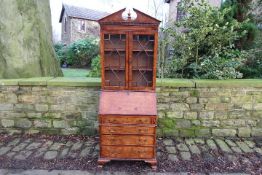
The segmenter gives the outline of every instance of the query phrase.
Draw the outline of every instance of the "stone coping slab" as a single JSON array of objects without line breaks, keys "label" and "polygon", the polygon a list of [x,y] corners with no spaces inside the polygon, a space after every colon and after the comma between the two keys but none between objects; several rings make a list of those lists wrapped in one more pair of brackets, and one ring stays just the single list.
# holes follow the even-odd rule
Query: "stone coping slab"
[{"label": "stone coping slab", "polygon": [[100,78],[96,78],[80,77],[68,78],[70,77],[57,77],[59,78],[55,78],[47,82],[47,85],[50,86],[62,86],[79,87],[86,87],[84,86],[91,87],[96,87],[101,86],[101,80]]},{"label": "stone coping slab", "polygon": [[27,86],[46,86],[48,81],[54,79],[54,77],[42,77],[38,78],[29,78],[21,79],[18,81],[18,85]]},{"label": "stone coping slab", "polygon": [[0,86],[17,86],[19,81],[20,80],[22,79],[0,79]]},{"label": "stone coping slab", "polygon": [[222,80],[205,80],[201,79],[203,80],[194,80],[195,84],[196,82],[196,87],[204,87],[208,88],[213,87],[237,87],[252,87],[257,88],[262,87],[262,79],[240,79]]},{"label": "stone coping slab", "polygon": [[[68,87],[66,86],[73,87],[100,87],[101,85],[101,79],[99,78],[81,77],[37,77],[33,78],[13,79],[0,79],[0,86],[15,86],[19,85],[24,86],[63,86]],[[244,79],[222,80],[206,80],[200,79],[202,80],[184,79],[157,79],[157,87],[190,87],[194,88],[195,87],[199,88],[224,87],[233,87],[231,88],[238,87],[250,87],[257,88],[262,87],[262,79]]]}]

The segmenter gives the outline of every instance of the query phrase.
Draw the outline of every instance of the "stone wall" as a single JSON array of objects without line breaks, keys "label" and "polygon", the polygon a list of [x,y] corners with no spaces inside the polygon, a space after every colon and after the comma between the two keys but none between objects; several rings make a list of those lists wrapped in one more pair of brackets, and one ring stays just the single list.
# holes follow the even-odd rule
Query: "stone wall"
[{"label": "stone wall", "polygon": [[[85,20],[85,31],[79,31],[80,23],[83,19],[81,19],[70,17],[64,13],[63,19],[62,22],[61,41],[62,43],[67,45],[81,39],[90,38],[88,37],[98,38],[100,34],[100,28],[98,22],[95,21]],[[65,33],[65,22],[64,24],[65,18],[67,18],[67,24],[66,26],[67,28]]]},{"label": "stone wall", "polygon": [[[257,137],[262,136],[262,80],[228,80],[224,81],[200,80],[195,81],[191,80],[166,80],[158,80],[157,85],[158,107],[159,120],[158,125],[158,136],[165,136],[202,137]],[[0,80],[0,133],[38,133],[61,134],[65,135],[72,134],[76,134],[93,135],[97,133],[98,124],[97,119],[98,103],[100,87],[100,80],[88,78],[47,78],[37,78],[13,80]]]},{"label": "stone wall", "polygon": [[[169,11],[168,24],[170,25],[174,25],[172,24],[176,21],[177,17],[177,12],[178,8],[177,10],[178,3],[182,0],[170,0],[169,5]],[[221,2],[223,1],[220,0],[208,0],[208,2],[211,6],[215,7],[219,7],[221,6]]]},{"label": "stone wall", "polygon": [[81,31],[80,32],[79,27],[81,20],[82,19],[75,18],[71,18],[71,26],[72,24],[71,33],[71,43],[80,39],[82,39],[90,37],[94,37],[98,38],[100,33],[100,28],[98,22],[94,21],[87,20],[83,20],[85,21],[85,31]]},{"label": "stone wall", "polygon": [[[62,43],[67,45],[70,44],[71,36],[71,19],[65,12],[64,15],[62,19],[61,26],[61,41]],[[66,26],[65,24],[65,17],[66,19]],[[66,27],[66,30],[65,28]]]},{"label": "stone wall", "polygon": [[158,88],[158,99],[159,121],[159,135],[172,136],[182,136],[189,137],[193,136],[202,137],[207,137],[211,136],[218,137],[234,137],[236,136],[241,137],[262,136],[262,90],[261,86],[262,81],[257,82],[250,80],[212,81],[203,81],[199,80],[194,82],[195,86],[193,87],[181,87],[177,88],[164,86]]}]

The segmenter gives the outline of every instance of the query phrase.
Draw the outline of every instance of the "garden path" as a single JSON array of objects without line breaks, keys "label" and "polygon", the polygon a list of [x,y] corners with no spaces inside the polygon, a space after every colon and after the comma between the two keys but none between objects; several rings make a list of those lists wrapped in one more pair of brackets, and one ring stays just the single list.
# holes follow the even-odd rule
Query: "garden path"
[{"label": "garden path", "polygon": [[[27,135],[18,136],[0,135],[0,169],[0,174],[9,175],[17,174],[17,172],[22,172],[18,169],[24,169],[22,175],[45,174],[49,170],[53,175],[60,174],[102,174],[154,174],[146,163],[141,162],[123,161],[114,161],[105,165],[103,171],[96,170],[97,164],[97,160],[99,151],[98,138],[93,137],[75,136],[65,136]],[[158,138],[157,156],[158,162],[158,170],[156,174],[172,174],[180,172],[186,172],[203,174],[216,173],[237,173],[262,174],[262,140],[258,138],[256,140],[244,139],[214,139],[210,138],[206,139],[196,139],[170,138],[166,139]]]}]

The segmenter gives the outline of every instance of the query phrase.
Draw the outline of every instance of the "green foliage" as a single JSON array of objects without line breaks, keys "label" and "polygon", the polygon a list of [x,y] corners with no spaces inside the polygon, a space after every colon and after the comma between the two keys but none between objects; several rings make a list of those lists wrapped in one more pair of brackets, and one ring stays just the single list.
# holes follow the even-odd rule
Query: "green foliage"
[{"label": "green foliage", "polygon": [[236,70],[242,65],[241,53],[242,54],[244,54],[237,50],[229,49],[227,50],[221,50],[221,52],[219,55],[215,55],[212,57],[207,58],[201,63],[201,67],[204,72],[204,73],[201,77],[201,78],[212,79],[229,79],[242,78],[242,73]]},{"label": "green foliage", "polygon": [[87,39],[79,40],[67,46],[65,46],[62,44],[55,44],[54,47],[58,58],[60,62],[60,64],[64,64],[65,63],[71,66],[76,67],[84,67],[88,66],[91,62],[91,60],[99,54],[99,50],[98,41],[97,39],[89,38],[85,38]]},{"label": "green foliage", "polygon": [[66,47],[61,43],[57,43],[53,45],[55,46],[54,47],[57,57],[57,58],[59,61],[61,65],[61,61],[64,60],[65,60],[65,49]]},{"label": "green foliage", "polygon": [[243,78],[262,78],[262,57],[261,59],[262,53],[262,43],[261,39],[262,36],[257,27],[262,21],[261,15],[262,9],[262,5],[261,0],[256,1],[246,0],[225,0],[227,1],[223,4],[223,8],[228,7],[232,7],[231,14],[227,18],[233,18],[237,20],[242,23],[242,28],[238,31],[243,31],[243,30],[247,31],[245,35],[236,42],[237,47],[244,50],[249,53],[249,57],[241,67],[240,70],[243,74]]},{"label": "green foliage", "polygon": [[253,13],[254,17],[254,21],[258,24],[262,24],[262,0],[258,0],[252,3],[252,11],[256,13]]},{"label": "green foliage", "polygon": [[190,78],[203,78],[218,79],[241,78],[242,74],[238,70],[245,58],[246,54],[236,49],[234,44],[236,40],[245,35],[245,30],[240,33],[237,30],[241,28],[241,24],[236,19],[226,20],[226,16],[231,12],[231,8],[225,8],[221,10],[211,6],[203,1],[199,2],[191,0],[187,0],[182,3],[180,7],[187,15],[182,20],[177,22],[174,27],[167,30],[167,31],[172,38],[170,41],[174,50],[172,61],[169,65],[166,75],[169,77]]},{"label": "green foliage", "polygon": [[252,9],[252,0],[226,0],[222,6],[222,9],[227,8],[231,8],[230,13],[227,14],[226,18],[229,20],[235,19],[242,24],[241,28],[237,31],[241,32],[246,31],[246,34],[239,39],[236,43],[236,46],[241,49],[247,49],[252,47],[254,40],[258,31],[257,26],[254,21],[254,15],[251,13],[250,12]]},{"label": "green foliage", "polygon": [[249,54],[249,58],[241,68],[241,72],[243,73],[245,79],[246,78],[262,78],[262,31],[259,31],[257,36],[254,41],[254,44],[252,49],[248,50]]},{"label": "green foliage", "polygon": [[97,56],[99,52],[98,41],[98,40],[90,38],[86,38],[88,39],[79,40],[71,44],[67,47],[66,56],[66,60],[67,64],[75,66],[86,66],[90,63],[93,58]]},{"label": "green foliage", "polygon": [[90,77],[100,77],[101,75],[101,67],[100,60],[100,56],[96,56],[93,60],[92,58],[91,69],[91,70],[88,75]]}]

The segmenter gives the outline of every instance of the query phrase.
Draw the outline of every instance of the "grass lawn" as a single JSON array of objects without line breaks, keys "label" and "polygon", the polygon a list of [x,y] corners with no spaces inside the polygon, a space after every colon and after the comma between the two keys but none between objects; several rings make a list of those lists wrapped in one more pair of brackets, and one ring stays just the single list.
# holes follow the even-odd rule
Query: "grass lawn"
[{"label": "grass lawn", "polygon": [[80,69],[66,68],[62,68],[62,70],[65,78],[66,77],[86,77],[88,75],[89,71],[89,69]]}]

